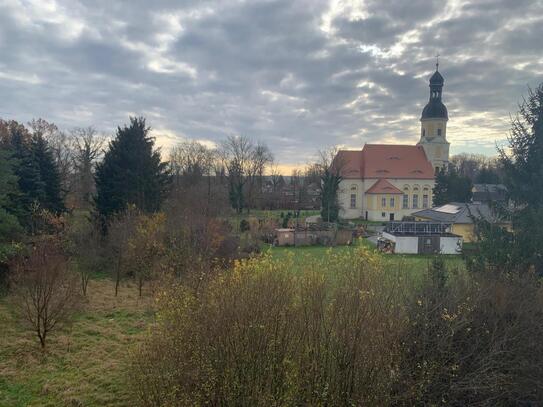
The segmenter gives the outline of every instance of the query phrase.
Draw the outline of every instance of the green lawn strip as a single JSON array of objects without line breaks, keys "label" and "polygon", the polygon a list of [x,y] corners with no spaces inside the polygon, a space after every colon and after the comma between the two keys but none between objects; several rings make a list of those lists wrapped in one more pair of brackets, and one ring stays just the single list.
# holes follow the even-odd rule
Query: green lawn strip
[{"label": "green lawn strip", "polygon": [[[279,261],[285,260],[289,255],[292,256],[295,269],[302,268],[308,261],[309,257],[317,260],[331,254],[338,254],[354,250],[358,246],[363,246],[368,248],[378,254],[381,258],[386,269],[409,273],[421,273],[427,270],[435,255],[415,255],[387,254],[378,252],[372,244],[365,239],[359,239],[355,245],[349,246],[326,247],[322,246],[284,247],[274,247],[268,246],[263,248],[264,253],[269,252],[273,258]],[[443,255],[447,268],[464,269],[464,263],[461,256],[453,255]]]},{"label": "green lawn strip", "polygon": [[71,405],[98,406],[129,406],[130,390],[126,383],[126,360],[131,350],[152,319],[152,313],[141,309],[130,309],[119,307],[112,309],[86,309],[76,315],[72,323],[50,336],[46,356],[42,355],[36,339],[15,320],[7,304],[4,300],[0,305],[0,319],[5,334],[0,341],[0,406],[48,406]]}]

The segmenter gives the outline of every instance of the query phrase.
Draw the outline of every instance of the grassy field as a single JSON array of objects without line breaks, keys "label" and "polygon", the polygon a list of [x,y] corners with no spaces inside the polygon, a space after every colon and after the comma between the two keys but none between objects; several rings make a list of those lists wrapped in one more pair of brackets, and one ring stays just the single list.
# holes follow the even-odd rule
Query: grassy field
[{"label": "grassy field", "polygon": [[[135,284],[125,283],[115,298],[113,282],[103,276],[94,276],[89,285],[89,295],[84,308],[70,325],[51,335],[46,352],[40,350],[37,339],[17,321],[7,298],[0,298],[0,406],[130,406],[130,387],[126,385],[126,361],[132,350],[154,319],[151,303],[152,294],[148,291],[140,300]],[[303,269],[309,258],[316,259],[335,253],[354,250],[354,246],[343,246],[331,248],[315,246],[294,248],[274,247],[263,248],[279,261],[292,257],[294,268]],[[420,273],[427,268],[433,256],[394,255],[379,254],[388,267],[411,273]],[[460,256],[447,256],[445,261],[449,267],[464,268]],[[374,248],[363,239],[358,244]]]},{"label": "grassy field", "polygon": [[[339,253],[354,250],[356,245],[351,246],[345,246],[329,247],[317,246],[295,247],[273,247],[269,246],[262,250],[271,252],[272,257],[280,261],[288,256],[292,256],[295,266],[302,268],[307,261],[308,256],[315,258],[325,256],[329,253]],[[426,270],[432,260],[436,256],[428,255],[415,255],[387,254],[379,253],[386,267],[390,269],[392,268],[410,273],[417,273]],[[461,256],[451,256],[443,256],[446,265],[449,269],[453,268],[464,269],[465,265]],[[370,244],[367,240],[362,239],[357,242],[357,245],[363,245],[367,247],[371,250],[375,250],[374,246]]]},{"label": "grassy field", "polygon": [[153,319],[149,293],[140,300],[136,287],[125,284],[115,299],[113,283],[106,279],[92,279],[89,284],[89,297],[83,311],[79,313],[71,325],[51,334],[46,352],[41,352],[36,338],[17,321],[7,298],[0,299],[0,406],[129,406],[130,389],[125,384],[125,361],[134,345]]}]

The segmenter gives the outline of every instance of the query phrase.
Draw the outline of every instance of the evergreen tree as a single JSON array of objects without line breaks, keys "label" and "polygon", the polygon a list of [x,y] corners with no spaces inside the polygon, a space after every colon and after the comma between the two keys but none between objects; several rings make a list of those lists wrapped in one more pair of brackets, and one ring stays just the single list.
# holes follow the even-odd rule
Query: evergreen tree
[{"label": "evergreen tree", "polygon": [[150,128],[146,126],[144,118],[131,117],[129,126],[118,127],[115,139],[110,142],[103,161],[97,165],[95,178],[96,182],[96,190],[95,205],[98,213],[105,221],[115,214],[123,211],[130,203],[145,212],[153,212],[159,209],[171,180],[166,168],[166,164],[161,161],[160,151],[154,148],[154,139],[149,136]]},{"label": "evergreen tree", "polygon": [[15,162],[11,157],[10,152],[3,146],[0,150],[0,263],[5,261],[13,250],[13,244],[20,234],[22,230],[16,215],[15,199],[19,196],[17,178],[14,173]]},{"label": "evergreen tree", "polygon": [[543,275],[543,230],[541,226],[543,215],[543,83],[534,91],[530,90],[528,99],[521,104],[518,115],[513,119],[511,133],[508,140],[509,149],[499,149],[500,159],[511,204],[500,209],[501,217],[512,221],[513,233],[481,220],[478,226],[482,240],[475,263],[481,268],[491,267],[506,271],[521,270],[533,270],[539,274]]},{"label": "evergreen tree", "polygon": [[342,177],[337,173],[328,168],[324,168],[321,178],[321,216],[323,221],[330,222],[337,222],[339,215],[339,206],[337,196],[337,194]]},{"label": "evergreen tree", "polygon": [[448,187],[448,178],[445,169],[441,168],[436,174],[435,183],[433,191],[433,206],[439,206],[445,204],[449,202]]},{"label": "evergreen tree", "polygon": [[449,166],[448,170],[442,169],[436,174],[436,178],[433,195],[433,205],[436,206],[442,205],[451,202],[470,202],[472,195],[472,189],[473,185],[471,180],[466,176],[461,176],[453,166]]},{"label": "evergreen tree", "polygon": [[41,181],[43,185],[43,196],[40,202],[42,208],[57,214],[65,210],[64,204],[61,195],[61,178],[52,152],[47,142],[42,135],[38,134],[33,136],[32,141],[32,149],[33,157],[39,172]]},{"label": "evergreen tree", "polygon": [[2,123],[5,133],[2,142],[4,147],[10,151],[13,162],[13,171],[18,180],[18,187],[19,193],[12,199],[12,211],[17,217],[22,226],[29,227],[32,209],[34,205],[39,204],[45,200],[45,185],[41,178],[39,166],[35,160],[32,145],[32,140],[30,135],[24,126],[14,121]]}]

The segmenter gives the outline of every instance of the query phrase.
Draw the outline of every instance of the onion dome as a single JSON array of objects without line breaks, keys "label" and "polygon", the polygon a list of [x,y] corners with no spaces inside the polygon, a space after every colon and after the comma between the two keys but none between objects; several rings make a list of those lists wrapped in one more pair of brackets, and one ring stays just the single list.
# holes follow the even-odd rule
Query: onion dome
[{"label": "onion dome", "polygon": [[438,69],[438,65],[436,63],[436,70],[430,79],[429,83],[430,91],[430,96],[429,100],[427,104],[424,108],[422,114],[421,119],[440,118],[444,119],[448,119],[448,114],[446,106],[442,102],[441,98],[442,94],[442,89],[444,84],[444,80],[443,76],[439,73]]}]

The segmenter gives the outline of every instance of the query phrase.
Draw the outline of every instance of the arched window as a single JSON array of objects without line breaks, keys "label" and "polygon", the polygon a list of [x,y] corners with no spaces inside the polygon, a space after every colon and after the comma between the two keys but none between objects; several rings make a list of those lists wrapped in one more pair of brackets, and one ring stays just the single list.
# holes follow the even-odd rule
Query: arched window
[{"label": "arched window", "polygon": [[409,191],[410,189],[408,185],[405,185],[403,188],[402,205],[402,209],[408,209],[409,207]]},{"label": "arched window", "polygon": [[422,204],[423,208],[428,208],[429,206],[430,191],[430,187],[426,185],[423,188],[423,199]]},{"label": "arched window", "polygon": [[412,208],[414,209],[418,209],[419,205],[419,188],[421,188],[417,185],[416,184],[413,188],[412,201]]},{"label": "arched window", "polygon": [[357,205],[357,186],[356,184],[352,184],[350,187],[351,194],[350,195],[350,207],[351,209],[355,209]]}]

